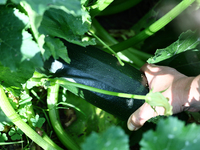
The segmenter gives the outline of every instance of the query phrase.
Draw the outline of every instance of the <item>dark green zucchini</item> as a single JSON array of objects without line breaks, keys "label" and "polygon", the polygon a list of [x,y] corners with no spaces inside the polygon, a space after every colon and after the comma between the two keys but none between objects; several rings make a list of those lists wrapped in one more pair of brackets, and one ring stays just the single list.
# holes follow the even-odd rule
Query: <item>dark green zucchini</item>
[{"label": "dark green zucchini", "polygon": [[[68,50],[68,55],[71,60],[70,64],[65,63],[62,59],[56,60],[52,59],[52,58],[45,62],[45,69],[53,73],[55,77],[60,77],[69,78],[74,80],[78,83],[110,91],[128,93],[140,95],[146,95],[149,91],[147,86],[146,79],[143,77],[141,72],[128,64],[125,64],[125,66],[121,66],[115,57],[100,50],[94,47],[89,46],[85,48],[80,46],[67,43],[65,43]],[[90,103],[126,121],[130,115],[144,103],[144,100],[138,100],[126,98],[122,98],[114,96],[111,96],[93,92],[86,90],[82,90],[84,94],[84,99]]]}]

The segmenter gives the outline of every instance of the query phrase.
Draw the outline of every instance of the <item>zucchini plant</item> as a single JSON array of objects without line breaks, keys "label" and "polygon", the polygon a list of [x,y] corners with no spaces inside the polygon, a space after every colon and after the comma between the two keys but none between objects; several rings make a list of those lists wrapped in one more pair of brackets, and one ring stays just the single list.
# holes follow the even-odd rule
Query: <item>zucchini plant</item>
[{"label": "zucchini plant", "polygon": [[[74,150],[83,149],[98,137],[97,133],[90,136],[93,131],[98,132],[112,141],[118,141],[108,135],[114,130],[122,134],[116,136],[128,143],[127,133],[130,141],[135,140],[130,146],[125,145],[125,149],[141,142],[141,146],[145,147],[145,140],[152,134],[148,132],[141,141],[142,132],[138,133],[138,139],[134,140],[134,133],[128,131],[123,125],[131,114],[145,102],[149,103],[153,107],[159,106],[164,107],[166,116],[172,115],[172,107],[160,92],[153,93],[148,87],[145,77],[138,69],[147,62],[172,67],[189,76],[199,75],[199,38],[197,25],[178,30],[172,25],[183,16],[194,16],[192,21],[196,22],[195,15],[199,10],[199,0],[178,0],[174,1],[158,0],[147,1],[143,0],[129,0],[125,1],[119,0],[45,0],[41,1],[19,0],[0,0],[0,108],[0,144],[6,150],[8,145],[15,143],[14,148],[31,149],[39,147],[46,149],[70,149]],[[128,20],[115,23],[113,22],[121,16]],[[139,19],[135,12],[141,9],[144,10]],[[173,7],[164,12],[166,4]],[[106,142],[100,140],[101,146],[106,146]],[[126,28],[122,29],[118,26],[127,24]],[[119,126],[124,132],[117,127],[107,128],[111,126]],[[127,16],[130,11],[132,20]]]}]

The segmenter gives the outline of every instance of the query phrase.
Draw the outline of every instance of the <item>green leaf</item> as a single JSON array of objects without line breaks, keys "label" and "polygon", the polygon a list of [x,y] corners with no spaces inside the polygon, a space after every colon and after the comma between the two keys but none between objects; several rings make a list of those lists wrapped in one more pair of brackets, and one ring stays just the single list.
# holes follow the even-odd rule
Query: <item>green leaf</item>
[{"label": "green leaf", "polygon": [[0,4],[6,4],[7,0],[0,0]]},{"label": "green leaf", "polygon": [[20,115],[21,118],[26,122],[28,118],[28,117],[30,114],[30,108],[32,105],[32,101],[31,103],[32,97],[30,97],[30,95],[23,93],[20,95],[21,99],[19,101],[19,109],[17,111]]},{"label": "green leaf", "polygon": [[197,124],[192,124],[185,126],[183,121],[181,121],[174,117],[170,117],[168,118],[159,120],[157,127],[155,131],[151,130],[150,130],[145,133],[144,134],[140,144],[142,146],[141,150],[154,150],[158,149],[173,150],[195,150],[199,149],[200,136],[199,134],[200,130],[200,126],[196,125]]},{"label": "green leaf", "polygon": [[12,2],[16,3],[20,3],[20,2],[28,4],[32,9],[34,11],[38,14],[41,15],[43,15],[44,12],[50,8],[60,8],[64,10],[69,13],[76,15],[80,15],[82,13],[81,10],[81,5],[80,0],[41,0],[43,1],[39,0],[12,0]]},{"label": "green leaf", "polygon": [[128,137],[120,127],[113,126],[109,128],[104,132],[100,134],[98,134],[93,132],[86,140],[82,145],[82,150],[113,150],[117,149],[122,150],[129,150],[129,141]]},{"label": "green leaf", "polygon": [[22,135],[23,133],[18,127],[16,128],[12,127],[8,133],[10,135],[12,140],[17,140],[22,139]]},{"label": "green leaf", "polygon": [[0,133],[0,142],[4,142],[8,140],[8,138],[6,134],[7,133]]},{"label": "green leaf", "polygon": [[8,91],[10,91],[15,95],[19,95],[20,93],[21,84],[26,82],[32,75],[32,73],[33,73],[35,69],[28,66],[27,68],[28,63],[27,65],[27,63],[23,63],[17,71],[12,71],[7,67],[5,67],[0,64],[0,71],[1,69],[0,77],[0,81],[4,87],[6,87]]},{"label": "green leaf", "polygon": [[[7,32],[5,35],[5,32],[2,32],[5,36],[0,35],[1,37],[2,42],[1,46],[0,57],[1,62],[5,67],[9,67],[11,70],[15,71],[19,69],[21,65],[25,64],[23,63],[27,64],[27,68],[30,67],[38,67],[42,66],[42,60],[40,54],[40,50],[36,43],[33,40],[32,42],[32,37],[28,32],[24,31],[23,30],[21,34],[22,36],[20,38],[20,32],[15,32],[14,29],[11,33]],[[18,39],[20,40],[15,40]]]},{"label": "green leaf", "polygon": [[32,123],[32,125],[35,127],[39,127],[40,129],[45,121],[45,118],[40,118],[38,114],[34,117],[36,118],[32,118],[30,119]]},{"label": "green leaf", "polygon": [[193,49],[182,52],[171,57],[167,59],[157,63],[157,65],[169,66],[174,68],[178,71],[188,76],[198,76],[200,73],[200,50],[196,49]]},{"label": "green leaf", "polygon": [[[39,33],[47,36],[58,37],[66,40],[69,42],[70,42],[84,46],[92,44],[94,45],[94,41],[90,41],[89,39],[85,38],[84,34],[90,29],[90,17],[88,13],[86,11],[83,16],[75,16],[71,14],[69,14],[60,9],[48,9],[44,14],[43,19],[39,28]],[[47,27],[48,25],[48,29]]]},{"label": "green leaf", "polygon": [[9,67],[13,70],[15,70],[21,61],[22,57],[20,50],[20,48],[22,44],[22,31],[28,23],[28,17],[18,11],[17,9],[7,8],[4,6],[0,6],[1,11],[0,16],[1,23],[0,30],[0,60],[3,65]]},{"label": "green leaf", "polygon": [[189,30],[188,31],[183,33],[180,35],[178,40],[166,48],[162,49],[158,49],[156,52],[154,57],[147,60],[149,61],[146,62],[151,63],[157,63],[164,60],[169,58],[179,53],[192,49],[196,48],[199,45],[200,41],[200,40],[195,33]]},{"label": "green leaf", "polygon": [[6,87],[13,92],[17,90],[20,90],[21,86],[21,84],[26,82],[33,74],[34,71],[36,67],[41,67],[43,64],[41,55],[40,50],[36,43],[32,40],[32,36],[26,31],[23,29],[26,29],[28,25],[28,21],[29,21],[28,17],[21,13],[16,9],[9,8],[4,6],[0,6],[1,11],[0,16],[1,23],[0,30],[0,68],[1,72],[0,77],[0,82]]},{"label": "green leaf", "polygon": [[[2,131],[1,129],[2,129],[2,126],[5,126],[1,123],[5,121],[5,122],[11,122],[10,119],[5,115],[5,113],[2,111],[2,109],[0,108],[0,131]],[[3,128],[4,128],[4,127]]]},{"label": "green leaf", "polygon": [[4,126],[0,121],[0,131],[3,131],[4,130]]},{"label": "green leaf", "polygon": [[[78,42],[79,44],[84,43],[81,45],[89,44],[91,43],[89,42],[87,42],[87,38],[83,38],[85,37],[82,35],[86,33],[81,31],[85,31],[86,26],[90,25],[91,23],[89,13],[82,7],[81,2],[80,0],[71,0],[65,1],[67,0],[47,1],[48,0],[40,1],[36,1],[26,0],[28,1],[23,1],[23,5],[22,5],[29,15],[31,27],[35,38],[38,43],[41,50],[45,41],[45,39],[44,41],[45,36],[60,37],[66,39],[75,43]],[[76,25],[75,29],[77,35],[74,35],[74,29],[69,29]],[[65,21],[69,19],[67,18],[71,19],[71,22],[67,22]],[[55,10],[52,13],[51,10]],[[94,41],[91,42],[94,45]],[[78,34],[81,33],[81,35]]]},{"label": "green leaf", "polygon": [[46,61],[51,55],[52,55],[54,59],[58,59],[59,57],[63,59],[65,62],[70,63],[70,60],[68,56],[67,49],[66,47],[60,39],[54,38],[53,38],[49,36],[50,37],[46,37],[45,40],[44,48],[45,50],[44,57]]}]

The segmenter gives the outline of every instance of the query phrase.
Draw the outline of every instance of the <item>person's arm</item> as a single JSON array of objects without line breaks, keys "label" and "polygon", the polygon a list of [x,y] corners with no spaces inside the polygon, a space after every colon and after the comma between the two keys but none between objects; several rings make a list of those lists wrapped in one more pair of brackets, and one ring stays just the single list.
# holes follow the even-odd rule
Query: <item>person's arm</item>
[{"label": "person's arm", "polygon": [[[191,111],[196,111],[200,110],[200,86],[200,75],[196,77],[188,77],[180,73],[174,69],[169,67],[162,66],[158,66],[147,64],[145,64],[141,69],[144,73],[147,79],[149,86],[150,89],[153,89],[154,92],[160,91],[164,91],[162,94],[169,99],[169,103],[173,106],[173,114],[175,114],[186,110]],[[127,125],[130,131],[131,130],[136,130],[140,128],[147,120],[158,115],[163,115],[164,113],[164,108],[162,107],[156,107],[156,113],[151,107],[151,106],[146,103],[144,103],[141,107],[132,114],[128,120]]]}]

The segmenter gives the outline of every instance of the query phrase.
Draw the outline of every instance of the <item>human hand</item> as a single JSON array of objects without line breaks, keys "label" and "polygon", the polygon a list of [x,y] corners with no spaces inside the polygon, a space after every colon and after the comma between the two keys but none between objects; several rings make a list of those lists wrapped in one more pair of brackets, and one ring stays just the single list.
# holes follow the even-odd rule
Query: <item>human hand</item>
[{"label": "human hand", "polygon": [[[194,81],[195,77],[188,77],[184,75],[172,68],[164,66],[158,66],[147,64],[145,64],[141,69],[141,70],[145,75],[147,79],[148,83],[150,89],[153,89],[153,92],[157,92],[164,91],[162,94],[169,99],[169,103],[173,106],[172,110],[174,115],[175,114],[181,112],[187,109],[187,110],[194,111],[199,110],[198,108],[194,108],[195,104],[198,100],[199,93],[198,89],[196,93],[191,90],[191,86],[195,84]],[[147,120],[151,118],[159,115],[163,115],[165,111],[163,107],[156,107],[154,111],[149,104],[145,103],[129,117],[127,124],[129,130],[136,130],[140,128]],[[189,98],[191,94],[191,93],[197,95],[195,99],[193,98]],[[197,85],[194,86],[198,86],[198,83]]]}]

